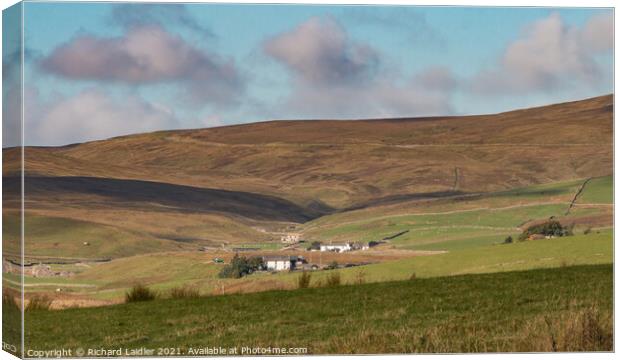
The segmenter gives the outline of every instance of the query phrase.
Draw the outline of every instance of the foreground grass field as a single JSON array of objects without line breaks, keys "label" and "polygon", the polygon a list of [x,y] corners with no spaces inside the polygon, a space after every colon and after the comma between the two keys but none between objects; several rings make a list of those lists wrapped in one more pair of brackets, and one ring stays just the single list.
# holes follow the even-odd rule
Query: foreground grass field
[{"label": "foreground grass field", "polygon": [[59,311],[34,310],[26,313],[26,345],[28,349],[43,350],[57,348],[151,348],[166,347],[179,348],[184,355],[192,348],[217,347],[305,347],[309,353],[481,352],[528,351],[612,350],[612,304],[613,269],[611,265],[597,265],[449,277],[286,291],[272,291],[252,294],[217,296],[194,299],[160,300],[99,308],[71,309]]}]

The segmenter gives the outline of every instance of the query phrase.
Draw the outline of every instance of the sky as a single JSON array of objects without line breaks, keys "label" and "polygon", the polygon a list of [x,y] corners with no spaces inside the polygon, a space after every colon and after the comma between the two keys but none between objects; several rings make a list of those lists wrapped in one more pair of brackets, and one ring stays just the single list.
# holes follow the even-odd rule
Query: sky
[{"label": "sky", "polygon": [[[201,128],[278,119],[348,119],[481,114],[593,97],[613,92],[613,13],[611,9],[553,8],[272,5],[25,2],[24,7],[24,124],[26,145],[61,145],[158,130]],[[18,113],[20,82],[13,81],[13,86],[3,86],[4,118]],[[3,47],[3,69],[9,69],[18,56],[7,46]],[[5,131],[3,146],[16,146],[15,132]],[[5,11],[5,44],[10,32]]]}]

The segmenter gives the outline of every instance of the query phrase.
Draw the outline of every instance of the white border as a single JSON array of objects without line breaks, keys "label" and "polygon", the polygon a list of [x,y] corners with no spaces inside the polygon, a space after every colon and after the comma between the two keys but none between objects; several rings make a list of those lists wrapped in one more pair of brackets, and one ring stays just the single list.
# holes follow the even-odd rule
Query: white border
[{"label": "white border", "polygon": [[[440,1],[418,0],[373,0],[301,0],[281,1],[249,0],[191,1],[166,0],[135,0],[130,2],[162,3],[207,3],[270,4],[311,4],[334,5],[364,5],[368,4],[379,5],[409,5],[432,6],[471,6],[500,7],[559,7],[616,8],[616,2],[609,0],[592,0],[588,1],[580,0],[494,0],[454,0]],[[486,359],[535,359],[542,356],[548,359],[581,359],[586,356],[593,359],[604,359],[615,358],[615,353],[589,353],[541,354],[475,354],[453,355],[386,355],[352,356],[355,358],[366,358],[387,357],[397,359],[410,358],[414,356],[421,359],[433,359],[457,356],[461,359],[477,359],[482,357]],[[615,151],[620,140],[614,136],[614,245],[615,239],[620,232],[617,226],[618,215],[615,211],[615,191],[620,184],[619,178],[615,175],[615,170],[620,163]],[[614,90],[618,77],[615,61],[618,47],[618,28],[614,28]],[[619,291],[615,281],[615,260],[614,262],[614,314],[618,314],[619,307],[617,300]],[[22,145],[24,140],[24,89],[22,85]],[[1,6],[3,10],[17,3],[18,1],[5,1]],[[614,349],[618,341],[618,328],[614,325]],[[71,0],[51,1],[43,0],[35,2],[85,2],[77,0]],[[0,351],[0,359],[15,358],[5,352]],[[243,357],[251,359],[276,359],[276,357]],[[328,356],[337,359],[347,359],[351,356]],[[614,96],[614,131],[616,127],[615,114],[616,104]],[[614,246],[614,259],[618,258],[618,248]],[[23,174],[22,170],[22,217],[23,215]],[[617,23],[618,12],[614,11],[614,22]],[[104,2],[129,2],[121,0],[110,0]],[[23,60],[23,31],[22,33],[22,64]],[[22,275],[22,302],[23,300],[23,273]],[[23,331],[22,333],[22,350],[24,344]],[[0,140],[3,131],[0,126]],[[24,157],[22,148],[22,169]],[[22,27],[23,25],[23,6],[22,8]],[[23,85],[23,66],[21,73]],[[224,357],[208,359],[227,359]],[[22,312],[22,330],[24,320]],[[0,96],[0,107],[3,101]],[[23,242],[22,238],[22,257],[23,255]],[[173,359],[188,359],[186,358],[169,358]],[[26,3],[34,1],[25,0]],[[2,20],[0,16],[0,29]],[[23,220],[22,222],[22,235],[23,233]],[[0,188],[2,182],[0,177]],[[2,161],[0,156],[0,166]]]}]

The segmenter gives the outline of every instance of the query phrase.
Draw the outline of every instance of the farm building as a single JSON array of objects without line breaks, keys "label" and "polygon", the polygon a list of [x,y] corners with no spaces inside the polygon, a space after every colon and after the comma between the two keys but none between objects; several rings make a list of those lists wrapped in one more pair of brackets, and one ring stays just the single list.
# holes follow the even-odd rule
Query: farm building
[{"label": "farm building", "polygon": [[337,244],[321,244],[320,249],[320,251],[328,251],[337,252],[339,253],[353,250],[352,244],[350,243],[339,243],[341,244],[335,243]]},{"label": "farm building", "polygon": [[368,250],[370,247],[370,243],[362,243],[359,242],[352,244],[352,248],[355,250]]},{"label": "farm building", "polygon": [[357,250],[367,250],[371,247],[371,243],[363,243],[359,242],[353,243],[349,242],[347,243],[325,244],[320,244],[320,251],[327,251],[338,252],[338,253]]},{"label": "farm building", "polygon": [[294,233],[291,233],[281,236],[281,242],[284,243],[291,244],[296,243],[300,241],[300,234]]},{"label": "farm building", "polygon": [[268,271],[269,270],[281,271],[286,270],[294,270],[298,266],[302,265],[305,261],[304,257],[292,256],[264,256],[263,261]]}]

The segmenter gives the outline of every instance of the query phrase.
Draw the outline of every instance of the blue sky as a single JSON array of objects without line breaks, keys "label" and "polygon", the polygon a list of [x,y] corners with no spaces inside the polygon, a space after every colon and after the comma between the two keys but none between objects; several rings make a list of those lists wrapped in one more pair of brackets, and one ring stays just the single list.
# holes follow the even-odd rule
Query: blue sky
[{"label": "blue sky", "polygon": [[100,139],[118,135],[163,129],[208,127],[275,119],[333,118],[337,119],[494,113],[507,110],[596,96],[613,92],[613,17],[611,9],[589,9],[370,6],[317,6],[181,4],[45,3],[25,2],[25,46],[28,56],[25,73],[26,113],[26,143],[30,145],[56,145]]}]

